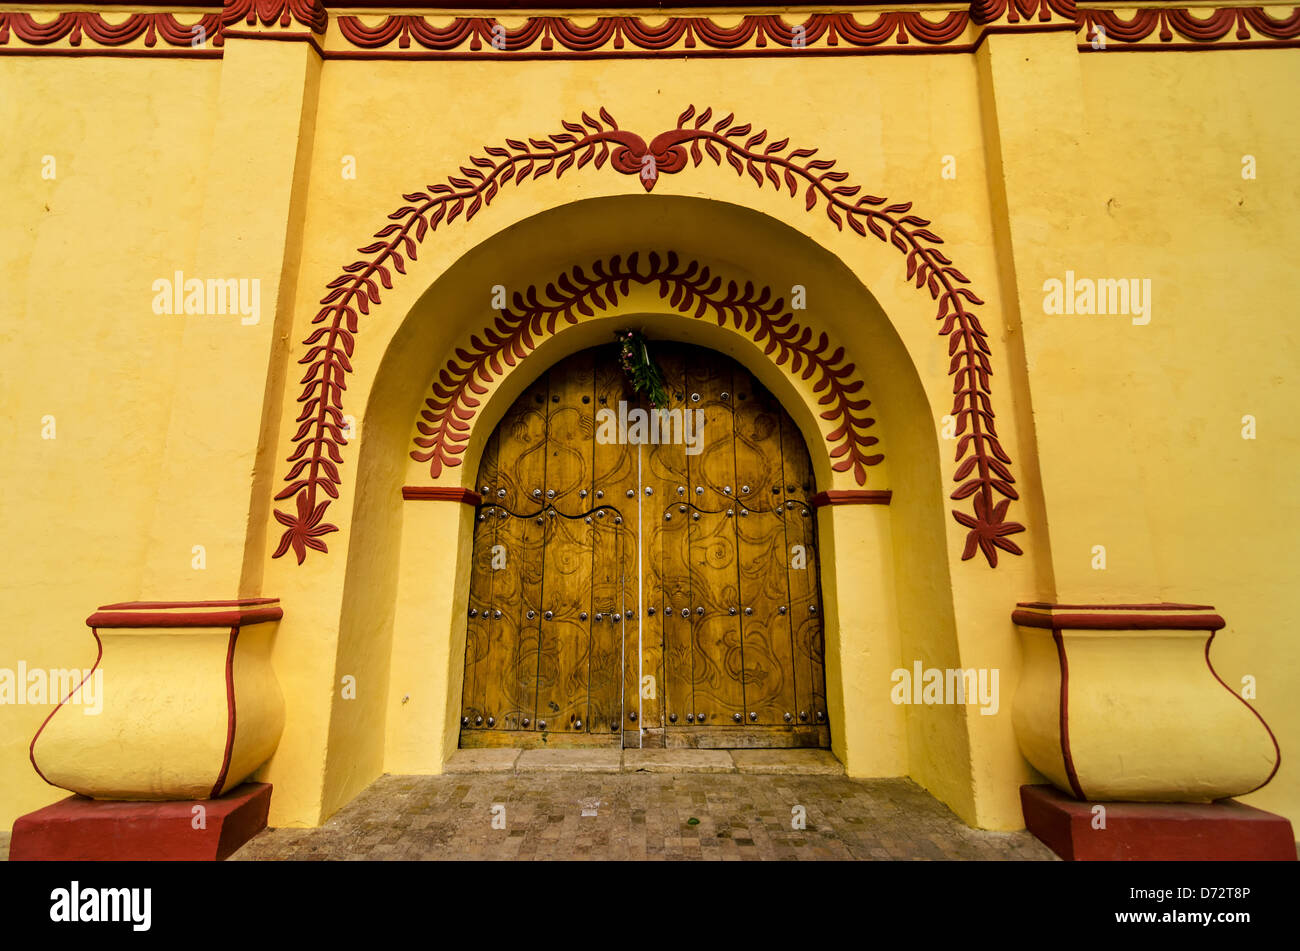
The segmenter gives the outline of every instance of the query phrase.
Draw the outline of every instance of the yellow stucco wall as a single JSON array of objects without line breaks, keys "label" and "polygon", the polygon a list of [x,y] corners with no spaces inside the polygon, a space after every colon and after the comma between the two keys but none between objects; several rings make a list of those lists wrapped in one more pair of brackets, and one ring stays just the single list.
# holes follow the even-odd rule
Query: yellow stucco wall
[{"label": "yellow stucco wall", "polygon": [[[177,269],[192,270],[220,70],[219,62],[145,63],[126,59],[4,57],[0,59],[0,122],[12,143],[0,156],[0,270],[5,288],[0,294],[0,347],[4,368],[0,375],[0,521],[6,526],[0,568],[12,615],[0,632],[0,668],[90,668],[97,653],[85,621],[98,605],[134,598],[141,592],[176,380],[174,370],[184,331],[182,320],[153,314],[151,282]],[[0,705],[0,824],[61,796],[37,777],[27,760],[28,744],[52,706]],[[189,569],[192,541],[178,537],[174,557]],[[54,180],[41,178],[45,155],[54,156]],[[42,439],[45,416],[54,416],[54,439]],[[213,426],[223,396],[214,396]]]},{"label": "yellow stucco wall", "polygon": [[[616,252],[674,249],[758,284],[809,287],[807,323],[845,345],[867,383],[886,460],[865,486],[895,491],[891,507],[821,510],[822,539],[841,559],[822,570],[832,649],[827,683],[844,723],[835,747],[852,775],[911,775],[973,825],[1019,827],[1018,785],[1036,778],[1018,752],[1009,714],[1021,653],[1010,611],[1018,600],[1210,602],[1229,621],[1211,655],[1229,685],[1255,674],[1261,710],[1285,751],[1278,777],[1247,801],[1300,819],[1300,783],[1285,754],[1300,735],[1300,654],[1283,633],[1299,590],[1288,555],[1296,517],[1282,480],[1300,453],[1284,404],[1286,372],[1298,355],[1283,305],[1297,286],[1286,256],[1300,241],[1286,165],[1300,150],[1290,102],[1300,68],[1292,51],[1077,54],[1073,35],[993,36],[971,55],[490,63],[319,61],[305,44],[229,39],[221,61],[0,56],[0,118],[19,144],[0,157],[0,274],[4,288],[0,518],[10,528],[0,570],[15,615],[0,634],[0,666],[87,667],[95,655],[84,618],[107,601],[278,596],[284,609],[272,657],[286,700],[286,732],[263,778],[275,783],[272,825],[318,824],[383,771],[436,771],[455,738],[469,509],[400,499],[401,484],[430,484],[427,469],[406,457],[421,401],[450,349],[488,321],[490,286],[522,287]],[[360,437],[346,449],[328,554],[270,559],[282,527],[269,517],[291,447],[306,338],[326,285],[404,200],[507,138],[542,137],[600,107],[649,140],[693,102],[830,157],[868,192],[915,204],[985,303],[978,311],[993,350],[992,400],[1022,499],[1011,508],[1025,556],[960,561],[966,532],[949,516],[953,444],[940,436],[953,388],[930,297],[910,285],[897,249],[838,228],[818,209],[710,163],[660,178],[649,197],[634,177],[591,167],[508,187],[472,221],[440,227],[361,324],[345,399]],[[1152,279],[1152,321],[1044,315],[1041,284],[1069,269],[1081,276]],[[1002,715],[944,706],[891,707],[889,668],[998,667]],[[174,272],[261,279],[262,318],[155,316],[151,282]],[[26,745],[50,707],[0,705],[0,823],[59,797],[26,764]],[[475,448],[521,388],[553,361],[609,330],[597,323],[562,334],[502,380],[475,422]],[[749,356],[804,429],[822,488],[857,488],[849,476],[830,477],[811,390]],[[611,312],[612,320],[664,311],[649,292]],[[676,321],[671,331],[726,350],[730,338]],[[471,486],[478,449],[437,483]],[[1259,179],[1241,180],[1241,155],[1258,156]],[[1241,440],[1241,415],[1258,418],[1259,439]],[[56,415],[58,439],[40,439],[43,415]],[[57,156],[58,178],[40,178],[43,155]],[[1092,570],[1092,545],[1106,545],[1107,569]],[[340,697],[343,676],[356,677],[357,699]],[[207,568],[192,567],[194,544],[206,546]]]},{"label": "yellow stucco wall", "polygon": [[[1240,689],[1245,675],[1258,681],[1257,707],[1282,746],[1282,767],[1269,785],[1244,801],[1295,818],[1300,807],[1300,773],[1291,752],[1300,733],[1300,659],[1286,622],[1300,610],[1295,534],[1300,511],[1292,486],[1300,436],[1292,403],[1300,340],[1283,317],[1298,285],[1293,255],[1300,244],[1300,198],[1289,170],[1300,153],[1300,129],[1293,120],[1298,58],[1287,51],[1202,53],[1188,70],[1157,55],[1085,56],[1083,76],[1090,159],[1079,176],[1085,212],[1069,254],[1044,250],[1041,265],[1053,276],[1074,263],[1076,272],[1152,279],[1151,323],[1138,327],[1120,318],[1041,318],[1049,333],[1026,333],[1032,382],[1078,378],[1089,386],[1035,386],[1034,410],[1053,424],[1038,427],[1059,601],[1158,600],[1213,604],[1227,623],[1211,649],[1211,659],[1227,685]],[[1091,568],[1093,545],[1106,545],[1107,569]],[[1242,179],[1243,157],[1256,158],[1258,178]],[[1256,418],[1256,439],[1241,437],[1246,414]]]}]

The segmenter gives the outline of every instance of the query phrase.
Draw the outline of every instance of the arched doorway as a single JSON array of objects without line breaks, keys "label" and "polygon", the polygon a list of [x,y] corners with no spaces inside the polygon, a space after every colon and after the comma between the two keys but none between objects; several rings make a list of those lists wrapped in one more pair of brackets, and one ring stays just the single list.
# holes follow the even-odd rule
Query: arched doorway
[{"label": "arched doorway", "polygon": [[777,400],[738,362],[706,348],[656,341],[651,344],[668,389],[668,405],[656,412],[625,383],[616,345],[580,351],[550,368],[513,403],[486,444],[476,482],[484,500],[476,512],[462,699],[460,746],[750,747],[830,746],[812,470],[804,438]]}]

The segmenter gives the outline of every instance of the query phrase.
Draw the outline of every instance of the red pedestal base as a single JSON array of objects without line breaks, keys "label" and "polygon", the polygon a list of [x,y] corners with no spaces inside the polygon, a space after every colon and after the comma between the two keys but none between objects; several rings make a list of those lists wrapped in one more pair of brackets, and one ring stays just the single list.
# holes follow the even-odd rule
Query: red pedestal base
[{"label": "red pedestal base", "polygon": [[[1297,860],[1296,845],[1290,822],[1286,818],[1229,800],[1205,804],[1179,803],[1121,802],[1090,803],[1076,800],[1047,785],[1025,785],[1019,790],[1027,829],[1065,860],[1093,861],[1120,860]],[[1093,811],[1096,806],[1104,806],[1105,828],[1093,828],[1100,821]]]},{"label": "red pedestal base", "polygon": [[[100,801],[76,795],[19,818],[13,826],[9,860],[106,861],[222,861],[266,827],[272,788],[270,784],[245,783],[217,800],[151,802]],[[203,807],[203,813],[195,813],[195,806]]]}]

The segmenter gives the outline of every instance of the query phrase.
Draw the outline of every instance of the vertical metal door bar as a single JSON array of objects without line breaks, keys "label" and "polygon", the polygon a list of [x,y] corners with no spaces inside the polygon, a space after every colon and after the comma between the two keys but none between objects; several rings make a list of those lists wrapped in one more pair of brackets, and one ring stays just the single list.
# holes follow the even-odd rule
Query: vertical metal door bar
[{"label": "vertical metal door bar", "polygon": [[638,443],[637,490],[638,520],[637,543],[637,555],[638,607],[637,611],[638,647],[638,671],[637,690],[638,712],[638,748],[643,748],[644,740],[644,723],[641,701],[642,697],[641,688],[643,681],[643,657],[642,636],[644,611],[643,598],[643,567],[642,563],[643,533],[642,504],[645,493],[642,478],[642,446]]}]

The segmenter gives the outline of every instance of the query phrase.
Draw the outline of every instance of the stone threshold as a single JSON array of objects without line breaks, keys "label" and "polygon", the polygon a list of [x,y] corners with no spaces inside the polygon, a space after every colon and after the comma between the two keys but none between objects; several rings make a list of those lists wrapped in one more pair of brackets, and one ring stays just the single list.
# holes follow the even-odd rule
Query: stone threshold
[{"label": "stone threshold", "polygon": [[638,772],[671,773],[734,773],[800,775],[844,775],[844,766],[827,750],[793,749],[710,750],[686,749],[550,749],[484,748],[456,750],[447,761],[444,772],[448,774],[487,773],[537,773],[560,772],[624,773]]}]

